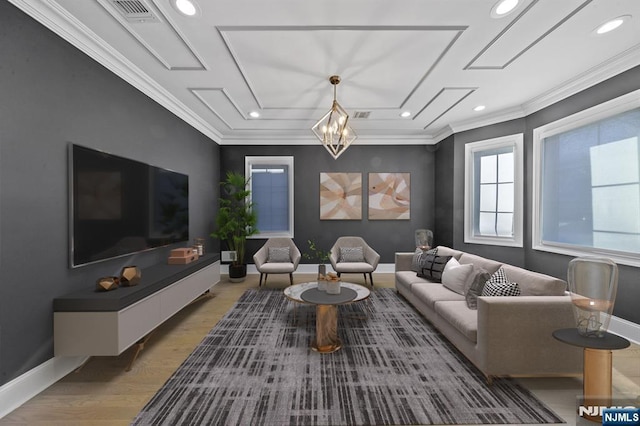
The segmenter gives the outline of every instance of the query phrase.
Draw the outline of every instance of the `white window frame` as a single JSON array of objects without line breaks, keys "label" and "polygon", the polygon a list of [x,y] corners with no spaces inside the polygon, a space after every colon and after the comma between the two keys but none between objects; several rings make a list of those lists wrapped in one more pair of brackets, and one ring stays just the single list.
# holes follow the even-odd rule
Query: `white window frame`
[{"label": "white window frame", "polygon": [[574,256],[583,256],[588,255],[605,256],[612,259],[617,263],[640,267],[640,257],[632,253],[589,247],[542,241],[542,177],[543,139],[597,122],[612,116],[640,107],[640,90],[635,91],[579,112],[536,128],[533,132],[533,185],[532,220],[532,248],[536,250]]},{"label": "white window frame", "polygon": [[[520,133],[465,144],[465,177],[464,222],[464,243],[517,247],[523,247],[523,184],[524,176],[523,145],[524,135]],[[474,217],[475,187],[474,157],[477,152],[494,150],[513,146],[514,156],[514,203],[513,222],[514,232],[512,237],[491,236],[475,235]]]},{"label": "white window frame", "polygon": [[[263,232],[258,229],[258,233],[247,238],[252,239],[262,239],[275,237],[294,238],[294,156],[245,156],[245,177],[251,178],[251,167],[257,165],[286,165],[288,168],[288,180],[289,186],[288,190],[289,216],[288,230],[281,232]],[[251,202],[251,194],[248,201]]]}]

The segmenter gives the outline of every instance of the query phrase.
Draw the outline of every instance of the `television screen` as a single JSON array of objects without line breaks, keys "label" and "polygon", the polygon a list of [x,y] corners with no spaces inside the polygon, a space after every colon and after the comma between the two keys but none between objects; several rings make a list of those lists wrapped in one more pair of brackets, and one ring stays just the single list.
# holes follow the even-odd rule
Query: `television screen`
[{"label": "television screen", "polygon": [[70,189],[71,266],[74,267],[188,240],[188,216],[188,176],[183,174],[76,145],[70,145]]}]

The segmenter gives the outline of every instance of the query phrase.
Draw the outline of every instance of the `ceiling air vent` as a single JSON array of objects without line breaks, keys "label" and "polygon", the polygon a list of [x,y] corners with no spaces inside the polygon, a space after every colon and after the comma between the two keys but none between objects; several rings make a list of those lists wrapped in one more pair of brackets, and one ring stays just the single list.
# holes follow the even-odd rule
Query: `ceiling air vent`
[{"label": "ceiling air vent", "polygon": [[371,111],[356,111],[355,113],[354,111],[353,118],[356,119],[367,119],[371,113]]},{"label": "ceiling air vent", "polygon": [[149,8],[140,0],[111,0],[111,2],[122,16],[129,21],[138,22],[157,22],[157,18]]}]

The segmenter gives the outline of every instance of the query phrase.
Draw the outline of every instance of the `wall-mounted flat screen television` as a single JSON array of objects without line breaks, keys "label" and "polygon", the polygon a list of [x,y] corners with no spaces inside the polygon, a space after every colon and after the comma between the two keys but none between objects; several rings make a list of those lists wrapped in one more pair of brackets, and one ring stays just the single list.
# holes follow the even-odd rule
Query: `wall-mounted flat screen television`
[{"label": "wall-mounted flat screen television", "polygon": [[183,174],[80,146],[70,144],[70,265],[75,267],[189,240],[188,176]]}]

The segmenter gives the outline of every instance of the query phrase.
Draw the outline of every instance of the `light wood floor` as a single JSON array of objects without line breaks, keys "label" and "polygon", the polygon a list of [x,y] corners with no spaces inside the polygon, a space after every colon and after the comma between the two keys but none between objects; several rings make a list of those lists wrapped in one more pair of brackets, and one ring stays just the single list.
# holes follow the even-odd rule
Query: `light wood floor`
[{"label": "light wood floor", "polygon": [[[83,425],[127,425],[192,351],[207,333],[232,306],[246,289],[257,287],[258,275],[251,275],[242,283],[228,283],[224,276],[221,282],[213,288],[213,296],[190,305],[159,327],[153,334],[130,372],[125,371],[134,351],[130,349],[117,357],[93,357],[77,372],[71,373],[16,410],[0,420],[0,425]],[[576,397],[581,394],[581,380],[577,378],[543,378],[537,379],[521,379],[522,383],[570,424],[575,424]],[[631,348],[614,352],[614,396],[640,399],[640,347],[633,344]],[[374,274],[376,287],[393,287],[393,274]],[[285,288],[288,284],[288,277],[284,275],[272,275],[267,285],[271,288]],[[296,283],[313,280],[316,275],[298,274],[293,277]],[[348,275],[343,278],[358,283],[364,282],[361,275]]]}]

